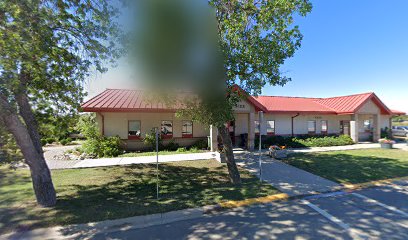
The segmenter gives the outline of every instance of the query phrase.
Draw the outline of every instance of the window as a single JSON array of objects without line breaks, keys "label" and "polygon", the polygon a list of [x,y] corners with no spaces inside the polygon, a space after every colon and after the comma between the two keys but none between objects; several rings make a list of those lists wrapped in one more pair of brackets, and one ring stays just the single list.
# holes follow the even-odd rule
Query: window
[{"label": "window", "polygon": [[171,138],[173,135],[173,125],[172,121],[166,121],[166,120],[161,122],[161,134],[162,138]]},{"label": "window", "polygon": [[139,139],[141,135],[141,121],[137,120],[131,120],[129,121],[128,122],[128,139]]},{"label": "window", "polygon": [[193,125],[192,121],[182,121],[182,137],[186,138],[190,138],[193,137]]},{"label": "window", "polygon": [[275,134],[275,122],[274,120],[271,120],[267,121],[267,133],[268,135],[272,135]]},{"label": "window", "polygon": [[260,132],[260,126],[259,121],[256,120],[254,121],[255,125],[255,134],[259,134]]},{"label": "window", "polygon": [[365,133],[366,132],[370,132],[371,130],[371,121],[369,120],[364,120],[363,125]]},{"label": "window", "polygon": [[327,134],[328,132],[328,121],[326,120],[322,120],[321,123],[321,134]]},{"label": "window", "polygon": [[310,121],[308,121],[308,133],[310,134],[314,134],[316,131],[316,121],[312,120]]}]

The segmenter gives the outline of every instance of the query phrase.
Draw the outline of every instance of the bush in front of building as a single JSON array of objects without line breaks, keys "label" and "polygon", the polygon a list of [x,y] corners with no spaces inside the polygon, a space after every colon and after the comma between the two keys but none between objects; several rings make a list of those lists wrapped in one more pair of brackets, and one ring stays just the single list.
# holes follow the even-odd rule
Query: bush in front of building
[{"label": "bush in front of building", "polygon": [[[284,146],[292,148],[313,147],[337,146],[348,145],[354,144],[354,143],[350,136],[344,135],[337,136],[337,135],[328,136],[320,135],[315,136],[307,135],[302,135],[294,137],[288,136],[266,136],[262,135],[262,147],[267,148],[272,145]],[[255,137],[255,145],[257,149],[259,142],[259,137]]]},{"label": "bush in front of building", "polygon": [[196,141],[192,146],[192,148],[196,148],[202,150],[207,150],[208,148],[208,141],[205,139],[200,139]]},{"label": "bush in front of building", "polygon": [[355,144],[354,143],[350,136],[345,135],[341,135],[339,136],[334,136],[316,137],[312,137],[305,139],[303,139],[293,138],[292,141],[300,144],[306,147],[318,147],[335,146],[339,146]]}]

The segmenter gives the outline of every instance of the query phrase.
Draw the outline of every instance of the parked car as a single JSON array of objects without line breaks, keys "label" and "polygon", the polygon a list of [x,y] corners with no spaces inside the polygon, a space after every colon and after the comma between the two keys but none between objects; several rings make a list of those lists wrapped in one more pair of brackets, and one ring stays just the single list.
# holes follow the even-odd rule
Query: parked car
[{"label": "parked car", "polygon": [[397,136],[408,137],[408,126],[393,126],[392,128],[392,132],[393,136]]}]

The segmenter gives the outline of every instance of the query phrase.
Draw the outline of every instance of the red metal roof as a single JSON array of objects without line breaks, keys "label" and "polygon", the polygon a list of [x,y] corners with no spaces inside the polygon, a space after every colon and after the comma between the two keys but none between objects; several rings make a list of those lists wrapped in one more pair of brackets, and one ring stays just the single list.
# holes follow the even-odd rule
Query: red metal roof
[{"label": "red metal roof", "polygon": [[119,112],[134,111],[165,111],[174,112],[175,110],[170,108],[166,106],[162,103],[154,103],[150,101],[146,101],[146,99],[143,95],[143,91],[139,90],[112,89],[106,89],[105,91],[90,99],[81,105],[83,111],[88,112],[104,112],[102,111],[110,112],[121,111]]},{"label": "red metal roof", "polygon": [[316,98],[289,97],[273,96],[259,96],[254,98],[266,108],[267,112],[295,112],[293,113],[301,112],[316,113],[337,114],[334,110],[327,107],[323,105],[318,103]]},{"label": "red metal roof", "polygon": [[[256,109],[271,113],[305,113],[328,114],[351,114],[357,112],[367,101],[372,100],[381,110],[382,114],[405,114],[398,111],[390,111],[373,92],[353,95],[327,98],[282,97],[284,96],[248,96],[248,101],[255,106]],[[135,111],[152,112],[163,111],[174,112],[175,109],[170,108],[161,103],[154,103],[145,100],[142,90],[108,89],[82,104],[83,111],[88,112],[118,112]]]}]

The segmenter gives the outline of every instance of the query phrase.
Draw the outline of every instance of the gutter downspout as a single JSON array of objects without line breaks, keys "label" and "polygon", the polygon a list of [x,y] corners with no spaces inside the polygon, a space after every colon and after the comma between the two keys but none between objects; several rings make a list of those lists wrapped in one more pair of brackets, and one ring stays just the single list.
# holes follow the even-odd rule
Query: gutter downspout
[{"label": "gutter downspout", "polygon": [[294,136],[294,118],[298,117],[300,115],[298,112],[296,115],[291,117],[291,129],[292,127],[291,131],[292,129],[291,134],[293,138]]},{"label": "gutter downspout", "polygon": [[103,114],[98,112],[97,115],[98,113],[101,117],[101,126],[102,124],[101,129],[101,133],[103,137],[104,135],[104,115]]}]

